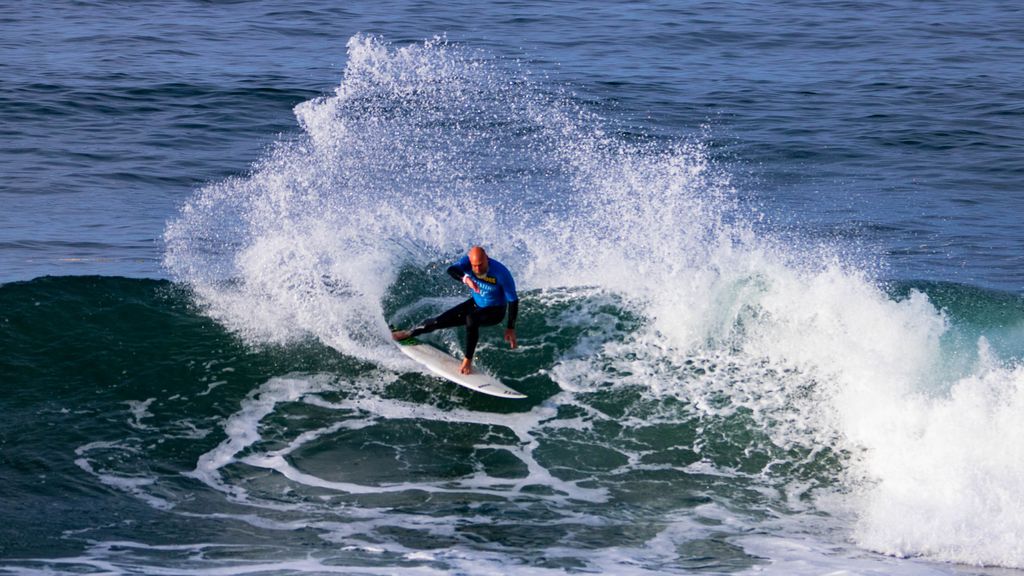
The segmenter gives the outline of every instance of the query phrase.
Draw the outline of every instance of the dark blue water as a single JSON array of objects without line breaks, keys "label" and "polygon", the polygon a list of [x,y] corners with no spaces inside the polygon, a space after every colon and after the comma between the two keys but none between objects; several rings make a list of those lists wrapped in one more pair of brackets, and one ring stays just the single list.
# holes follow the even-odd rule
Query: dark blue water
[{"label": "dark blue water", "polygon": [[898,4],[718,2],[565,5],[376,3],[343,7],[306,3],[172,3],[122,5],[101,3],[25,3],[5,16],[3,79],[3,201],[7,205],[2,254],[6,279],[27,279],[41,274],[90,273],[161,276],[159,237],[168,214],[200,184],[244,172],[266,146],[296,128],[290,107],[335,87],[345,63],[344,43],[356,32],[380,34],[398,46],[444,34],[452,41],[489,51],[495,58],[522,58],[532,74],[571,85],[575,97],[595,107],[621,132],[670,137],[706,130],[715,155],[734,165],[743,198],[754,198],[775,221],[814,234],[852,238],[892,267],[888,275],[975,283],[1017,292],[1021,290],[1020,179],[1024,165],[1018,153],[1022,131],[1021,12],[1014,2],[967,7],[951,1],[910,7]]},{"label": "dark blue water", "polygon": [[[1024,333],[1024,8],[1013,2],[845,2],[335,3],[309,2],[27,2],[0,9],[0,372],[0,469],[6,525],[0,532],[0,570],[15,573],[472,573],[500,569],[518,573],[1016,574],[1023,566],[1021,488]],[[530,397],[515,407],[453,389],[408,366],[386,340],[386,322],[411,322],[456,300],[443,266],[478,241],[513,268],[524,297],[520,352],[484,335],[480,361]],[[457,352],[458,334],[434,342]]]}]

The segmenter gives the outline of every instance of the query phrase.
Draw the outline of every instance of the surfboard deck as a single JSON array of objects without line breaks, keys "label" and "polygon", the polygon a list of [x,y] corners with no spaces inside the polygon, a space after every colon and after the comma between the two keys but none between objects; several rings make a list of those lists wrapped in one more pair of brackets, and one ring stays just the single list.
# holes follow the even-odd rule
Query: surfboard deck
[{"label": "surfboard deck", "polygon": [[497,397],[517,399],[527,398],[527,396],[505,385],[489,374],[476,370],[468,375],[460,374],[461,361],[449,354],[429,344],[420,341],[415,338],[409,338],[396,342],[400,350],[409,357],[421,364],[440,377],[472,390]]}]

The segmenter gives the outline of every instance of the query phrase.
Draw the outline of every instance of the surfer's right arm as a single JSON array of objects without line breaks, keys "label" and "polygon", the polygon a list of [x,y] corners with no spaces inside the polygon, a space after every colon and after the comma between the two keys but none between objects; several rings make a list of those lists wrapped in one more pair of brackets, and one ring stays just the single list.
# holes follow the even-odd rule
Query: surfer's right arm
[{"label": "surfer's right arm", "polygon": [[453,264],[447,269],[447,273],[456,280],[464,284],[475,292],[479,292],[479,288],[468,272],[461,268],[458,264]]}]

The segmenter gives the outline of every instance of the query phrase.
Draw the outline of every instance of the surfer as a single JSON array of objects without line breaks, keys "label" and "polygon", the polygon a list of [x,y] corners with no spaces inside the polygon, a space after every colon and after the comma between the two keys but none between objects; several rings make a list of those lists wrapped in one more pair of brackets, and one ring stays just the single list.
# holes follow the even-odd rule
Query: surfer
[{"label": "surfer", "polygon": [[507,313],[508,317],[504,338],[514,350],[517,345],[515,327],[519,304],[513,277],[507,268],[499,261],[490,258],[481,246],[473,246],[464,257],[447,269],[447,273],[470,289],[472,297],[438,316],[427,320],[410,330],[393,331],[392,336],[397,341],[442,329],[464,325],[466,329],[466,340],[465,355],[460,368],[461,374],[470,374],[473,355],[479,339],[479,327],[499,324]]}]

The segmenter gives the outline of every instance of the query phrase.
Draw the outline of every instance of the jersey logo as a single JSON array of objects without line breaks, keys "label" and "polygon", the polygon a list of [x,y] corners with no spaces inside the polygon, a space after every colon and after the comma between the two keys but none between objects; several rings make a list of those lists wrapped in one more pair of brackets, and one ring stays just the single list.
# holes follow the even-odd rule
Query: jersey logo
[{"label": "jersey logo", "polygon": [[476,279],[479,280],[492,284],[496,284],[498,280],[494,277],[488,276],[482,276],[484,277],[477,276]]}]

